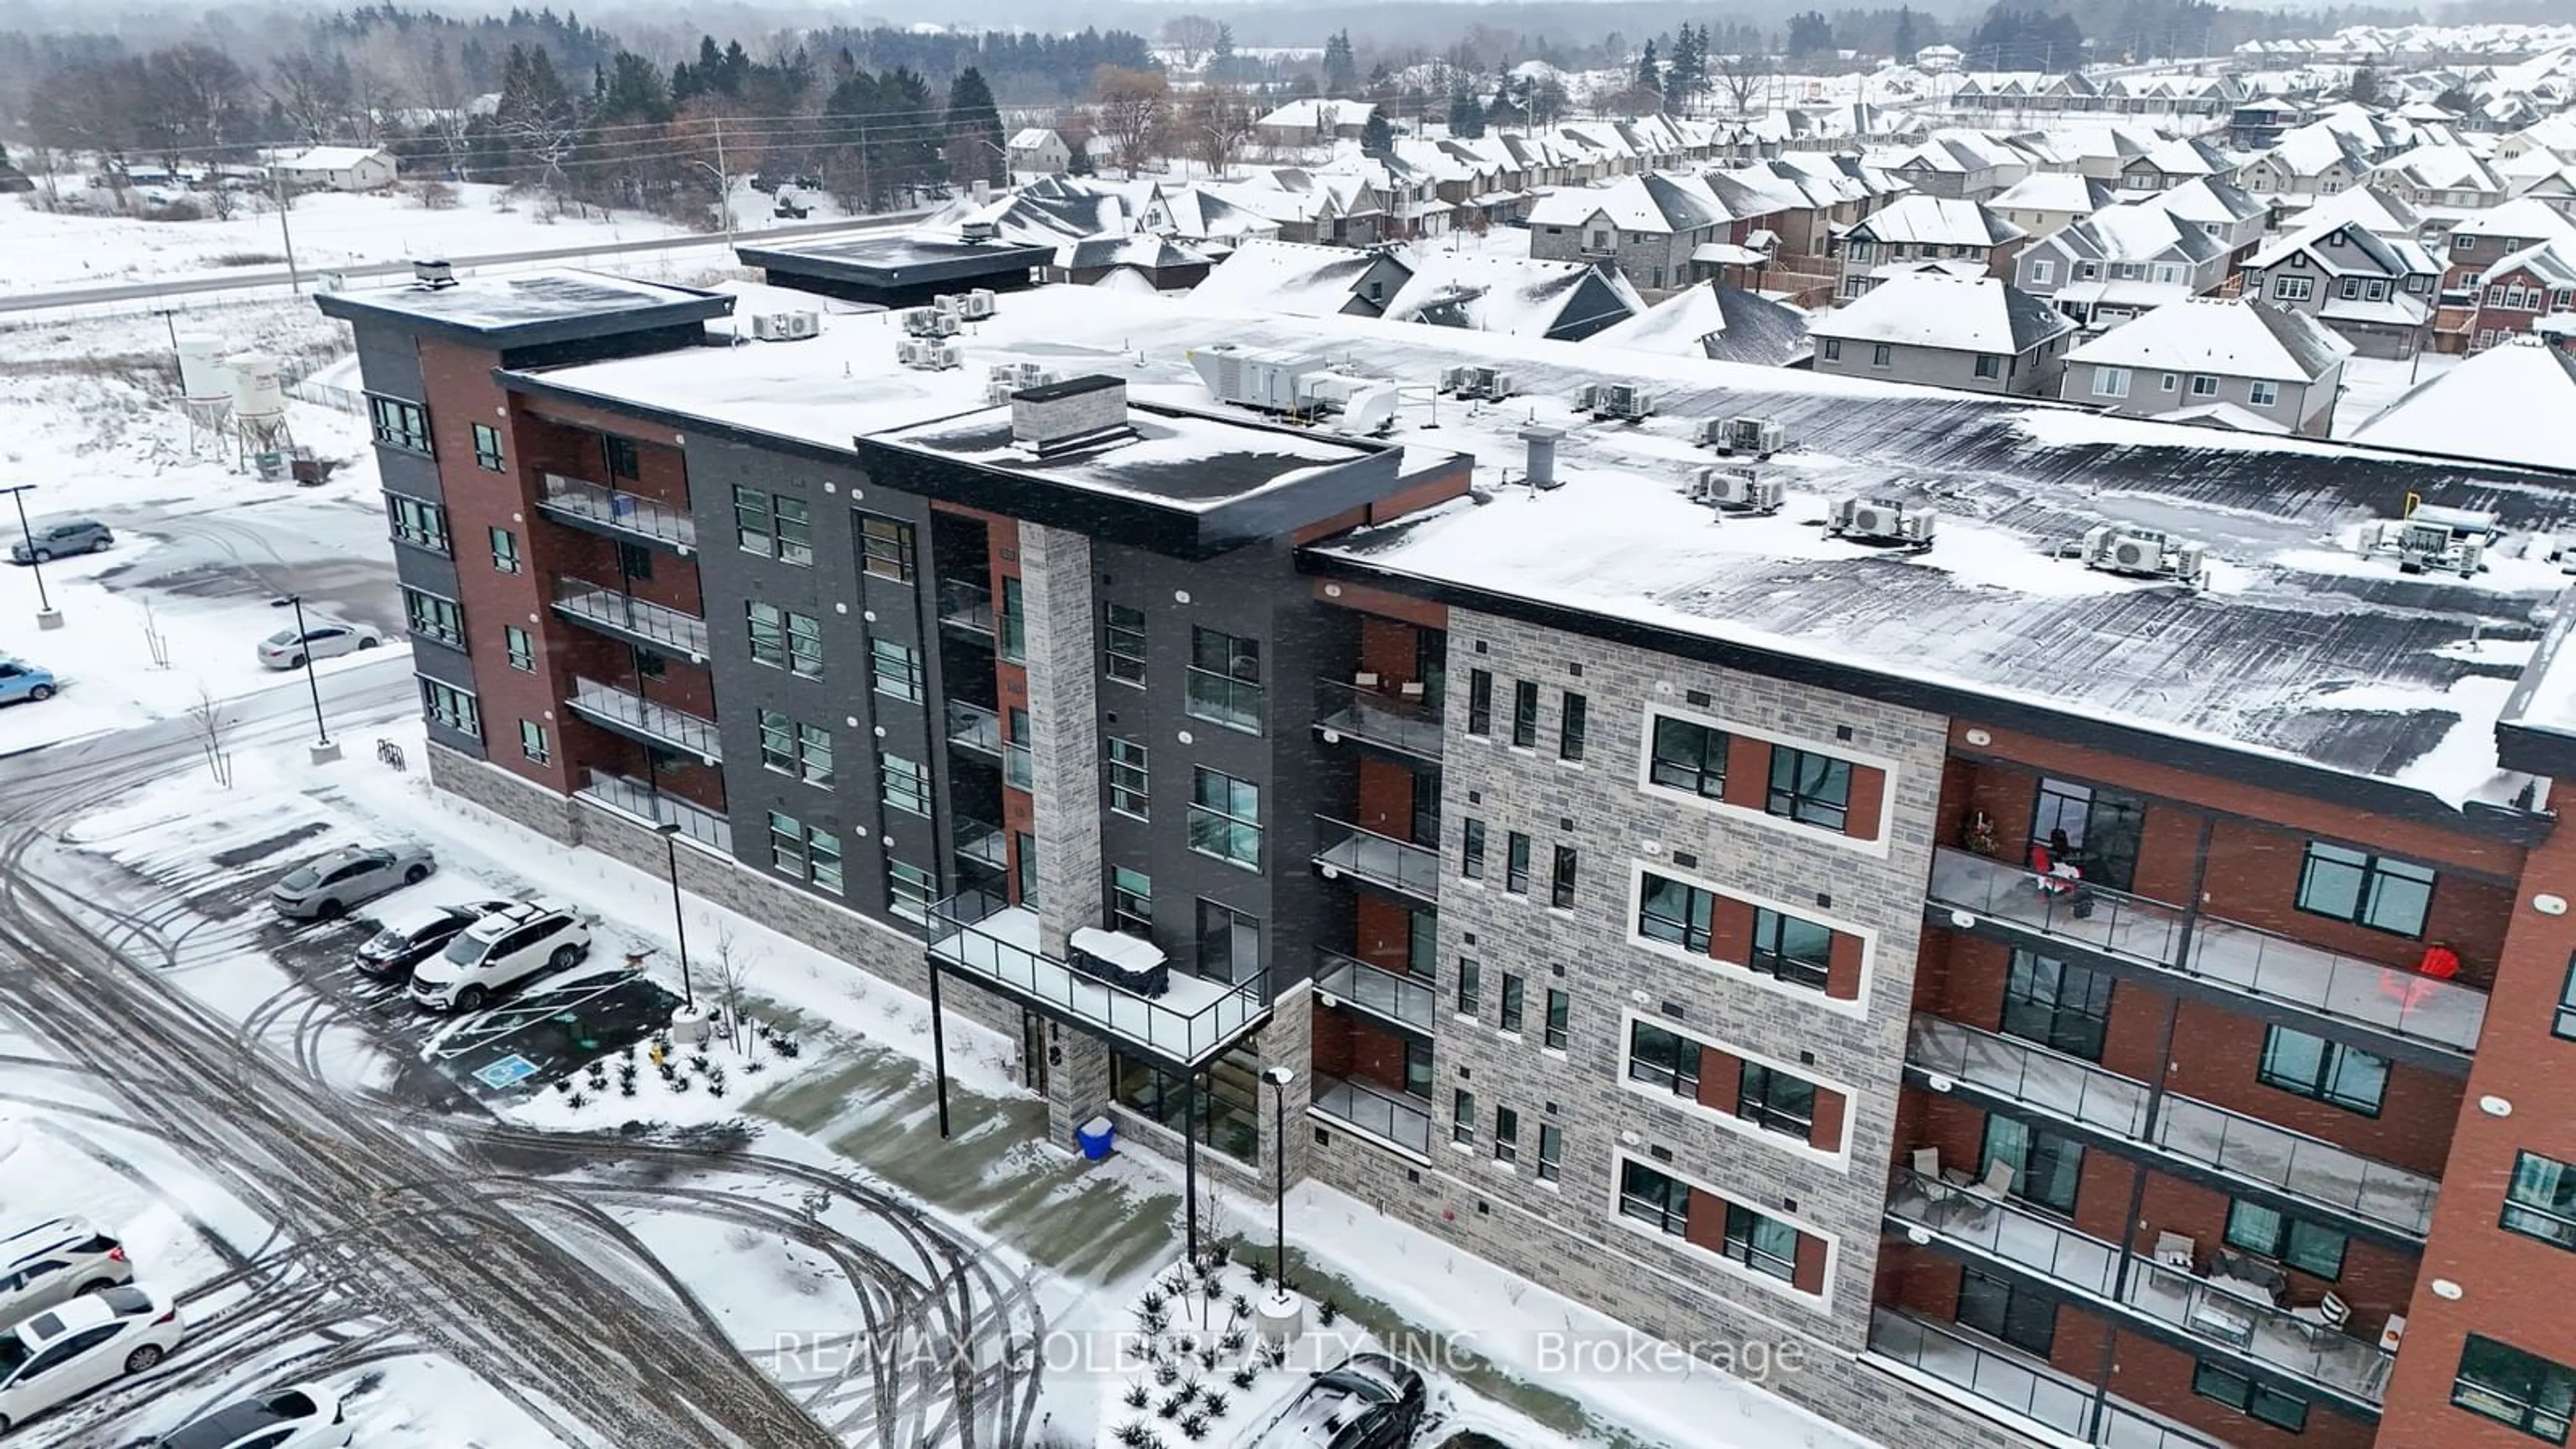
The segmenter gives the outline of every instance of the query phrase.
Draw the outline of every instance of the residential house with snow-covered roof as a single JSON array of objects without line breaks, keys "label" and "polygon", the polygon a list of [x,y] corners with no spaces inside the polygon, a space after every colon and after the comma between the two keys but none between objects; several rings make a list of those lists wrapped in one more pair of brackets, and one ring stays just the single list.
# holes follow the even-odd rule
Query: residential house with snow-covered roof
[{"label": "residential house with snow-covered roof", "polygon": [[1326,145],[1335,139],[1358,140],[1377,108],[1373,102],[1327,97],[1308,97],[1289,101],[1259,118],[1252,126],[1255,140],[1276,147],[1300,148]]},{"label": "residential house with snow-covered roof", "polygon": [[2476,276],[2471,288],[2473,300],[2466,329],[2468,351],[2477,352],[2537,332],[2543,318],[2576,313],[2576,242],[2541,243],[2501,259]]},{"label": "residential house with snow-covered roof", "polygon": [[2105,407],[2122,415],[2211,424],[2240,430],[2327,437],[2348,344],[2307,315],[2245,297],[2188,299],[2167,305],[2082,343],[2068,354],[2062,388],[2063,399]]},{"label": "residential house with snow-covered roof", "polygon": [[2141,153],[2122,161],[2117,184],[2124,193],[2160,192],[2207,178],[2223,178],[2235,171],[2234,161],[2206,143],[2190,138],[2157,137]]},{"label": "residential house with snow-covered roof", "polygon": [[1368,251],[1267,239],[1247,239],[1209,272],[1192,296],[1214,302],[1294,316],[1316,317],[1335,315],[1378,317],[1411,275],[1411,268],[1391,250]]},{"label": "residential house with snow-covered roof", "polygon": [[1733,216],[1699,178],[1651,173],[1621,178],[1603,187],[1560,189],[1539,198],[1529,210],[1530,256],[1542,260],[1587,262],[1611,266],[1636,287],[1656,291],[1688,285],[1693,278],[1693,254],[1705,245],[1724,241]]},{"label": "residential house with snow-covered roof", "polygon": [[368,192],[391,186],[398,177],[398,163],[392,151],[382,147],[321,146],[270,162],[272,172],[287,189],[319,189],[346,192]]},{"label": "residential house with snow-covered roof", "polygon": [[1986,201],[1989,210],[2039,239],[2112,204],[2117,199],[2113,188],[2105,182],[2077,173],[2058,171],[2035,171]]},{"label": "residential house with snow-covered roof", "polygon": [[2568,467],[2567,418],[2576,415],[2576,356],[2531,337],[2517,337],[2479,352],[2415,385],[2361,424],[2349,437],[2358,444],[2559,470]]},{"label": "residential house with snow-covered roof", "polygon": [[1645,304],[1623,276],[1586,263],[1549,261],[1479,253],[1451,253],[1434,248],[1418,251],[1413,258],[1414,273],[1386,304],[1385,319],[1523,337],[1578,341],[1633,318],[1645,310]]},{"label": "residential house with snow-covered roof", "polygon": [[2319,200],[2289,218],[2296,228],[2351,221],[2385,240],[2418,241],[2426,232],[2428,221],[2411,203],[2373,186],[2363,185]]},{"label": "residential house with snow-covered roof", "polygon": [[2250,160],[2238,171],[2238,183],[2257,198],[2281,197],[2290,205],[2303,205],[2317,198],[2333,196],[2360,184],[2370,173],[2372,163],[2368,152],[2343,132],[2321,120],[2287,131],[2272,149]]},{"label": "residential house with snow-covered roof", "polygon": [[1250,240],[1278,240],[1281,223],[1239,206],[1195,183],[1166,187],[1158,185],[1140,216],[1143,227],[1170,237],[1206,255],[1217,258]]},{"label": "residential house with snow-covered roof", "polygon": [[1905,196],[1851,226],[1841,237],[1837,296],[1845,301],[1869,291],[1889,267],[1933,260],[1968,262],[1999,278],[2011,276],[2014,260],[2031,239],[2024,229],[1995,215],[1978,202],[1927,195]]},{"label": "residential house with snow-covered roof", "polygon": [[2271,208],[2231,182],[2214,177],[2203,177],[2143,199],[2141,204],[2164,211],[2221,242],[2238,265],[2260,243],[2272,221]]},{"label": "residential house with snow-covered roof", "polygon": [[2312,317],[2351,343],[2357,355],[2378,359],[2410,358],[2428,342],[2441,271],[2418,243],[2381,237],[2357,220],[2310,224],[2259,249],[2244,268],[2241,294]]},{"label": "residential house with snow-covered roof", "polygon": [[2576,218],[2576,167],[2558,162],[2547,153],[2534,151],[2517,161],[2500,162],[2495,166],[2514,200],[2528,199],[2537,201],[2564,216]]},{"label": "residential house with snow-covered roof", "polygon": [[2026,158],[2010,146],[1980,131],[1943,129],[1890,165],[1889,171],[1927,197],[1981,201],[2009,187],[2031,170]]},{"label": "residential house with snow-covered roof", "polygon": [[2096,323],[2136,316],[2176,300],[2218,290],[2228,277],[2232,252],[2226,242],[2166,210],[2143,202],[2111,206],[2037,241],[2021,252],[2015,262],[2016,285],[2081,322]]},{"label": "residential house with snow-covered roof", "polygon": [[2045,397],[2054,395],[2077,324],[2043,302],[1992,276],[1959,277],[1933,270],[1892,275],[1867,294],[1810,318],[1809,333],[1815,344],[1814,371],[1973,391]]},{"label": "residential house with snow-covered roof", "polygon": [[1016,173],[1028,172],[1051,174],[1064,171],[1071,163],[1071,150],[1058,132],[1050,128],[1025,128],[1011,136],[1006,146],[1009,169]]},{"label": "residential house with snow-covered roof", "polygon": [[2497,206],[2508,198],[2505,183],[2486,162],[2462,146],[2417,146],[2371,168],[2368,180],[2434,215],[2465,213]]},{"label": "residential house with snow-covered roof", "polygon": [[1744,289],[1710,281],[1680,291],[1640,313],[1590,337],[1596,346],[1626,348],[1669,356],[1702,357],[1717,361],[1782,368],[1808,362],[1813,352],[1807,314]]},{"label": "residential house with snow-covered roof", "polygon": [[2507,257],[2547,243],[2576,243],[2576,223],[2537,199],[2515,199],[2475,215],[2460,218],[2443,241],[2444,289],[2457,289]]}]

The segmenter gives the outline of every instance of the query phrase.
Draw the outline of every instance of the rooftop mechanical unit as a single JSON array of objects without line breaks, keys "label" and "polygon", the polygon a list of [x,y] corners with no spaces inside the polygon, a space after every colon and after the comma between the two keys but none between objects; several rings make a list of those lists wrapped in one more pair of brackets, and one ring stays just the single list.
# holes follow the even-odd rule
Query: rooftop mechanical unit
[{"label": "rooftop mechanical unit", "polygon": [[752,319],[752,335],[759,340],[772,342],[810,339],[820,335],[820,314],[811,310],[755,314]]},{"label": "rooftop mechanical unit", "polygon": [[1244,348],[1228,342],[1190,350],[1186,357],[1216,400],[1257,410],[1301,416],[1336,413],[1340,431],[1364,433],[1385,429],[1394,421],[1400,396],[1396,384],[1334,370],[1313,356],[1282,350]]},{"label": "rooftop mechanical unit", "polygon": [[1577,394],[1576,406],[1597,418],[1612,418],[1636,422],[1652,414],[1653,398],[1650,392],[1632,384],[1616,383],[1588,385]]},{"label": "rooftop mechanical unit", "polygon": [[2491,512],[2421,504],[2400,520],[2382,520],[2368,526],[2363,537],[2365,551],[2396,555],[2401,573],[2454,572],[2465,578],[2482,570],[2484,550],[2498,537],[2497,517]]},{"label": "rooftop mechanical unit", "polygon": [[1049,384],[1060,380],[1057,375],[1030,361],[1014,364],[994,364],[989,367],[986,388],[986,403],[995,406],[1007,403],[1016,392]]},{"label": "rooftop mechanical unit", "polygon": [[955,343],[934,338],[907,338],[898,344],[898,360],[904,366],[921,370],[944,370],[962,366],[962,351]]},{"label": "rooftop mechanical unit", "polygon": [[1778,512],[1784,503],[1784,488],[1781,480],[1760,478],[1754,469],[1747,467],[1704,466],[1696,470],[1688,495],[1692,501],[1712,506],[1722,513],[1761,516]]},{"label": "rooftop mechanical unit", "polygon": [[933,299],[933,310],[962,322],[987,320],[995,314],[995,298],[991,291],[983,288],[964,293],[935,295]]},{"label": "rooftop mechanical unit", "polygon": [[968,221],[962,223],[959,228],[961,241],[968,244],[981,244],[995,241],[998,235],[998,225],[991,221]]},{"label": "rooftop mechanical unit", "polygon": [[1511,374],[1496,368],[1478,365],[1443,369],[1440,388],[1462,399],[1498,401],[1512,396],[1514,383]]},{"label": "rooftop mechanical unit", "polygon": [[1721,454],[1750,456],[1765,461],[1787,446],[1785,427],[1774,420],[1750,417],[1705,420],[1699,429],[1698,442],[1715,447]]},{"label": "rooftop mechanical unit", "polygon": [[2205,548],[2199,543],[2172,537],[2158,530],[2119,524],[2105,524],[2089,530],[2084,537],[2080,558],[2087,567],[2109,573],[2198,585],[2205,580]]},{"label": "rooftop mechanical unit", "polygon": [[907,335],[924,338],[939,338],[953,336],[959,331],[959,320],[955,314],[937,307],[918,307],[902,310],[897,317]]},{"label": "rooftop mechanical unit", "polygon": [[1935,511],[1894,502],[1851,498],[1835,502],[1827,532],[1833,536],[1881,546],[1927,549],[1932,545],[1937,517]]}]

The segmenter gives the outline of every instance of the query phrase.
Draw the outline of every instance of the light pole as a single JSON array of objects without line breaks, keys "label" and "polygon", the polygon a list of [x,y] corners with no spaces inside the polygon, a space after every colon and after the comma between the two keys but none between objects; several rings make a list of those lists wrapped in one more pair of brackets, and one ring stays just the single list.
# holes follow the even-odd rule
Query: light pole
[{"label": "light pole", "polygon": [[1285,1168],[1287,1144],[1285,1130],[1286,1090],[1294,1081],[1294,1071],[1286,1066],[1274,1066],[1263,1070],[1262,1079],[1274,1088],[1274,1132],[1273,1136],[1276,1251],[1274,1278],[1279,1296],[1285,1299],[1289,1292],[1289,1278],[1286,1267],[1285,1210]]},{"label": "light pole", "polygon": [[655,826],[656,832],[664,837],[666,844],[666,862],[672,897],[678,958],[683,972],[684,1008],[694,1016],[695,1010],[693,985],[686,941],[685,916],[677,869],[676,839],[682,828],[677,821],[662,821]]},{"label": "light pole", "polygon": [[309,748],[309,757],[317,765],[338,758],[340,748],[329,737],[322,707],[306,623],[299,592],[272,601],[272,607],[290,607],[294,612],[296,634],[295,657],[306,675],[317,729],[317,740]]},{"label": "light pole", "polygon": [[22,542],[27,552],[27,561],[34,575],[39,594],[40,609],[37,618],[40,629],[50,630],[62,627],[62,615],[51,606],[42,575],[42,564],[36,553],[23,495],[37,485],[22,484],[0,490],[10,496],[15,504],[22,531]]}]

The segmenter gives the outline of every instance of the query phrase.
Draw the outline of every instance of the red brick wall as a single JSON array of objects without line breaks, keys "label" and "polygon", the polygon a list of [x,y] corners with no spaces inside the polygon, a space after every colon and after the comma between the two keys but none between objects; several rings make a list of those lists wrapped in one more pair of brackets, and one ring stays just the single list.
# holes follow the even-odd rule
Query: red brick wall
[{"label": "red brick wall", "polygon": [[1372,1022],[1358,1013],[1318,1005],[1313,1008],[1313,1065],[1317,1072],[1367,1083],[1391,1095],[1403,1096],[1405,1088],[1405,1044],[1401,1034]]},{"label": "red brick wall", "polygon": [[[2356,1236],[2348,1245],[2340,1278],[2329,1281],[2281,1264],[2291,1283],[2279,1300],[2284,1307],[2313,1306],[2331,1289],[2352,1308],[2352,1333],[2374,1340],[2390,1312],[2402,1312],[2413,1296],[2417,1267],[2416,1257]],[[2172,1232],[2193,1238],[2197,1247],[2199,1270],[2207,1272],[2212,1254],[2226,1247],[2224,1235],[2230,1199],[2218,1190],[2165,1174],[2150,1174],[2142,1210],[2141,1245],[2152,1245],[2158,1233]]]},{"label": "red brick wall", "polygon": [[2191,1391],[2195,1364],[2192,1356],[2131,1331],[2118,1333],[2111,1390],[2119,1396],[2185,1424],[2237,1449],[2369,1449],[2375,1442],[2393,1446],[2451,1449],[2460,1439],[2425,1440],[2375,1435],[2369,1425],[2333,1412],[2321,1405],[2311,1406],[2303,1433],[2292,1434],[2238,1413]]},{"label": "red brick wall", "polygon": [[2429,942],[2449,942],[2462,956],[2462,981],[2482,987],[2491,980],[2513,897],[2509,887],[2449,870],[2438,873],[2422,938],[2405,937],[2298,909],[2295,903],[2310,835],[2221,818],[2212,824],[2210,865],[2205,883],[2208,913],[2308,941],[2362,959],[2410,969],[2420,961]]},{"label": "red brick wall", "polygon": [[2392,1065],[2380,1114],[2370,1117],[2259,1083],[2256,1078],[2266,1025],[2261,1018],[2185,1000],[2177,1022],[2170,1090],[2346,1146],[2356,1152],[2427,1174],[2441,1174],[2462,1100],[2461,1082],[2402,1062]]},{"label": "red brick wall", "polygon": [[1400,840],[1411,840],[1414,779],[1410,770],[1373,756],[1360,759],[1357,774],[1356,811],[1352,824]]}]

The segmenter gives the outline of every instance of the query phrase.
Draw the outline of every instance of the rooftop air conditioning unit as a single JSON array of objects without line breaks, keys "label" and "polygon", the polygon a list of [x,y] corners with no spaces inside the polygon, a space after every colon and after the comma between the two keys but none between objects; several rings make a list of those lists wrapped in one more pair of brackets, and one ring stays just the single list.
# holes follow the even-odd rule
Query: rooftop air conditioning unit
[{"label": "rooftop air conditioning unit", "polygon": [[1500,400],[1511,396],[1513,380],[1511,374],[1489,366],[1471,365],[1443,370],[1441,382],[1442,389],[1465,399]]},{"label": "rooftop air conditioning unit", "polygon": [[1602,384],[1584,389],[1578,405],[1588,410],[1597,418],[1615,418],[1636,422],[1652,413],[1652,394],[1631,384]]},{"label": "rooftop air conditioning unit", "polygon": [[1786,446],[1785,428],[1777,422],[1769,419],[1742,417],[1725,420],[1715,440],[1721,452],[1732,454],[1747,454],[1766,460]]},{"label": "rooftop air conditioning unit", "polygon": [[1006,379],[988,378],[984,396],[986,405],[996,407],[1008,404],[1017,389],[1014,384]]},{"label": "rooftop air conditioning unit", "polygon": [[995,315],[996,308],[995,295],[990,289],[975,289],[956,296],[958,316],[967,321],[978,321],[988,319]]},{"label": "rooftop air conditioning unit", "polygon": [[939,341],[932,344],[929,366],[934,369],[953,369],[962,367],[964,360],[962,349],[955,341]]},{"label": "rooftop air conditioning unit", "polygon": [[1932,511],[1881,500],[1845,499],[1835,503],[1828,533],[1860,542],[1918,548],[1930,548],[1938,515]]},{"label": "rooftop air conditioning unit", "polygon": [[756,339],[766,341],[808,340],[819,335],[819,314],[811,311],[791,311],[787,312],[755,314],[752,319],[752,332]]},{"label": "rooftop air conditioning unit", "polygon": [[1724,512],[1751,515],[1765,515],[1778,512],[1784,501],[1784,486],[1778,479],[1761,479],[1752,468],[1708,466],[1697,470],[1691,494],[1694,501],[1705,503]]},{"label": "rooftop air conditioning unit", "polygon": [[899,314],[899,319],[906,333],[911,336],[934,338],[952,336],[958,331],[958,322],[956,317],[935,307],[906,309]]},{"label": "rooftop air conditioning unit", "polygon": [[2096,527],[2085,534],[2082,557],[2087,566],[2104,572],[2196,584],[2203,580],[2206,552],[2201,544],[2172,537],[2158,530],[2111,524]]},{"label": "rooftop air conditioning unit", "polygon": [[424,289],[439,290],[457,285],[451,264],[443,259],[416,259],[411,264],[415,286]]},{"label": "rooftop air conditioning unit", "polygon": [[2401,520],[2382,520],[2367,527],[2363,536],[2365,551],[2395,554],[2402,573],[2445,571],[2468,577],[2482,569],[2484,551],[2498,536],[2496,516],[2492,512],[2426,505],[2417,507]]},{"label": "rooftop air conditioning unit", "polygon": [[962,352],[955,343],[931,338],[909,338],[898,344],[898,360],[903,366],[925,370],[940,370],[962,366]]},{"label": "rooftop air conditioning unit", "polygon": [[1470,369],[1463,367],[1443,368],[1439,376],[1438,390],[1447,393],[1459,393],[1465,385]]},{"label": "rooftop air conditioning unit", "polygon": [[1022,388],[1042,386],[1055,379],[1054,375],[1038,363],[1022,361],[1016,365],[1017,384]]}]

